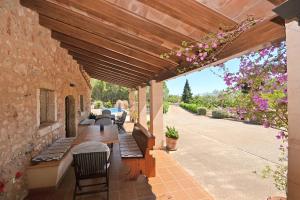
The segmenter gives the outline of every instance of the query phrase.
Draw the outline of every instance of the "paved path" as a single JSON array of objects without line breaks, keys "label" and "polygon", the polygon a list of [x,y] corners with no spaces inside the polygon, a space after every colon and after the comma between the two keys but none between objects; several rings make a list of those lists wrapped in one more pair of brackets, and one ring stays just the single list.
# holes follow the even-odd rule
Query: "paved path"
[{"label": "paved path", "polygon": [[188,112],[177,106],[170,106],[170,110],[164,117],[165,125],[174,126],[180,131],[179,149],[175,152],[171,152],[172,156],[214,196],[216,200],[264,200],[270,195],[278,195],[280,194],[273,185],[272,180],[262,179],[259,175],[254,173],[255,171],[260,172],[267,165],[272,165],[277,162],[278,150],[279,143],[275,138],[276,130],[263,128],[263,126],[247,124],[230,120],[214,119],[202,116],[198,116]]}]

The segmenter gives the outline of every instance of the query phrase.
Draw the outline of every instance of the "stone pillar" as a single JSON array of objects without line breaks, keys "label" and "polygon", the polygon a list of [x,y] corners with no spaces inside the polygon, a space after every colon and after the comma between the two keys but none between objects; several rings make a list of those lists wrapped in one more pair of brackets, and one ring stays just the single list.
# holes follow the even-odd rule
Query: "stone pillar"
[{"label": "stone pillar", "polygon": [[286,24],[286,33],[287,55],[288,81],[288,132],[289,136],[288,143],[289,141],[288,162],[288,200],[300,200],[300,130],[299,126],[300,114],[300,108],[299,104],[300,100],[300,40],[300,27],[297,22],[294,21]]},{"label": "stone pillar", "polygon": [[154,80],[151,81],[150,96],[150,131],[156,138],[156,143],[154,147],[159,148],[163,147],[164,142],[163,131],[163,82],[157,82]]},{"label": "stone pillar", "polygon": [[138,87],[138,121],[141,125],[147,129],[147,114],[146,97],[146,87],[140,87],[142,86]]},{"label": "stone pillar", "polygon": [[135,96],[136,90],[132,89],[130,89],[129,92],[129,107],[130,117],[130,121],[135,123],[136,121],[137,115],[136,117],[137,113],[137,112],[135,108]]}]

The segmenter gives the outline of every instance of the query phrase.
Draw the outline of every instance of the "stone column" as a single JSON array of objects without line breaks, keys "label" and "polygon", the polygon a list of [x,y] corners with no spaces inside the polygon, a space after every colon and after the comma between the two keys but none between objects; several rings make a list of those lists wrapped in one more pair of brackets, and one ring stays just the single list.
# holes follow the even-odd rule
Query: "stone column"
[{"label": "stone column", "polygon": [[164,142],[163,131],[163,82],[157,82],[154,80],[151,81],[150,96],[150,131],[156,138],[156,143],[154,147],[159,148],[163,147]]},{"label": "stone column", "polygon": [[130,89],[129,92],[129,107],[130,117],[130,121],[135,123],[136,122],[135,120],[137,116],[136,117],[137,113],[137,112],[135,108],[135,96],[136,90],[132,89]]},{"label": "stone column", "polygon": [[141,125],[147,129],[147,114],[146,97],[146,87],[140,87],[142,86],[138,87],[138,121]]},{"label": "stone column", "polygon": [[300,129],[299,125],[300,117],[300,57],[300,28],[297,22],[294,21],[286,24],[286,33],[287,55],[288,81],[288,132],[289,136],[288,143],[289,141],[288,162],[288,200],[300,200]]}]

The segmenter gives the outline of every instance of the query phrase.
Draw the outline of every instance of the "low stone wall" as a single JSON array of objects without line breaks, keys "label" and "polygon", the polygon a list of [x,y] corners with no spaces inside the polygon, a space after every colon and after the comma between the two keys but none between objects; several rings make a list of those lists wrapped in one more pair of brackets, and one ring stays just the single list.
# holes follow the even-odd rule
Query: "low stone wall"
[{"label": "low stone wall", "polygon": [[[22,199],[26,192],[26,168],[31,157],[37,154],[46,146],[58,138],[65,136],[65,97],[71,95],[75,98],[76,124],[90,113],[90,86],[88,83],[87,75],[82,73],[79,66],[67,53],[65,49],[60,48],[59,42],[51,38],[51,34],[49,30],[40,26],[38,22],[38,14],[21,6],[18,0],[1,0],[0,5],[0,111],[0,199]],[[55,122],[40,128],[39,121],[39,88],[51,90],[55,92]],[[83,95],[84,103],[84,110],[80,111],[80,95]]]}]

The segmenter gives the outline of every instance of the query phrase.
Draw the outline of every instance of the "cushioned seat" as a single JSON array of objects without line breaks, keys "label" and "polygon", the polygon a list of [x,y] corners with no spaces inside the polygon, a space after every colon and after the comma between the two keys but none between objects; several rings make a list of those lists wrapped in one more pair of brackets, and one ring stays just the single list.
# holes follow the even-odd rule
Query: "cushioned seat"
[{"label": "cushioned seat", "polygon": [[142,152],[139,147],[132,135],[131,135],[124,134],[119,136],[120,144],[120,153],[122,158],[142,158],[143,156]]}]

